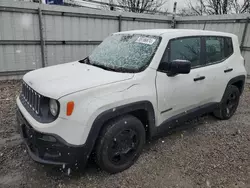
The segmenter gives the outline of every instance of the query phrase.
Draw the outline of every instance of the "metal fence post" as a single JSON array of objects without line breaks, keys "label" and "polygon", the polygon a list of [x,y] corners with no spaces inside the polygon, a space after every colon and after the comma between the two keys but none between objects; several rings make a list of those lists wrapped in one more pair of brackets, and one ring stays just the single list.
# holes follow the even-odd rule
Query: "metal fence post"
[{"label": "metal fence post", "polygon": [[206,28],[207,21],[206,23],[205,21],[203,28],[204,31]]},{"label": "metal fence post", "polygon": [[119,26],[118,24],[118,30],[119,32],[122,31],[122,16],[120,15],[118,16],[118,20],[119,24],[118,22]]},{"label": "metal fence post", "polygon": [[172,19],[172,23],[171,28],[175,28],[176,26],[176,22],[175,18],[176,12],[177,2],[174,2],[173,13]]},{"label": "metal fence post", "polygon": [[41,52],[42,66],[43,67],[47,66],[46,65],[45,56],[45,43],[44,38],[43,27],[42,12],[41,8],[39,7],[38,9],[39,23],[40,39]]},{"label": "metal fence post", "polygon": [[244,46],[245,39],[248,27],[248,24],[250,20],[249,16],[246,20],[244,29],[243,34],[241,41],[241,46],[240,44],[241,50],[242,50]]}]

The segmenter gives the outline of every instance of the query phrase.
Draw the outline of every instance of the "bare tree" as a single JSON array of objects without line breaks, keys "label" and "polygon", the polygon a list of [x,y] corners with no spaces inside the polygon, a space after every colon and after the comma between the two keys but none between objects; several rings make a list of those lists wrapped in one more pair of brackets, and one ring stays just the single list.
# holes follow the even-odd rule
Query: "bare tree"
[{"label": "bare tree", "polygon": [[127,11],[140,13],[147,12],[155,12],[160,10],[162,6],[167,2],[163,0],[117,0],[119,5],[126,7],[125,10]]},{"label": "bare tree", "polygon": [[203,15],[206,11],[206,7],[204,3],[204,0],[196,0],[196,2],[192,3],[194,2],[190,1],[188,3],[188,8],[186,8],[186,13],[189,13],[189,15]]},{"label": "bare tree", "polygon": [[238,14],[241,13],[250,13],[250,1],[248,0],[244,0],[244,3],[242,4],[240,4],[238,0],[231,0],[230,4],[234,12]]},{"label": "bare tree", "polygon": [[229,1],[227,0],[200,0],[200,7],[204,7],[200,9],[204,11],[200,13],[202,14],[201,15],[205,13],[205,14],[214,15],[226,14],[228,13],[229,5]]},{"label": "bare tree", "polygon": [[[116,9],[116,7],[119,9],[130,12],[143,13],[155,13],[163,9],[163,7],[167,1],[168,0],[109,0],[108,4],[107,5],[111,10],[114,9]],[[166,10],[165,8],[165,12],[167,12]]]},{"label": "bare tree", "polygon": [[198,15],[194,13],[196,12],[194,12],[189,8],[183,8],[179,11],[179,15],[182,16],[193,16]]},{"label": "bare tree", "polygon": [[242,5],[239,0],[197,0],[194,2],[190,0],[188,2],[188,8],[184,9],[183,9],[180,11],[181,15],[217,15],[233,13],[243,13],[250,12],[250,1],[248,0],[244,0],[244,2]]}]

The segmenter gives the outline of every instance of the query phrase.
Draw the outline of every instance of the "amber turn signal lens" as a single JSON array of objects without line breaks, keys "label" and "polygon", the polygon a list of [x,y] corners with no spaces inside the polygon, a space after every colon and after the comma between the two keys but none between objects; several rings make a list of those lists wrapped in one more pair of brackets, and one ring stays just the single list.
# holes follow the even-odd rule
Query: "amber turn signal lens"
[{"label": "amber turn signal lens", "polygon": [[67,116],[69,116],[73,113],[74,107],[74,103],[75,102],[71,101],[67,103],[67,111],[66,112]]}]

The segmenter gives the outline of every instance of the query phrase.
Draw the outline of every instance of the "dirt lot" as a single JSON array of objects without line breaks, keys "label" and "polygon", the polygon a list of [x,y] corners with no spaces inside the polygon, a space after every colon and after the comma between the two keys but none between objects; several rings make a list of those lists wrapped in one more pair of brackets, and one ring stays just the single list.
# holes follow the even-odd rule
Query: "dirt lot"
[{"label": "dirt lot", "polygon": [[114,175],[110,175],[97,168],[94,164],[90,164],[84,171],[71,171],[69,176],[60,169],[41,165],[32,161],[28,155],[23,145],[19,136],[15,131],[15,98],[19,91],[20,83],[15,81],[0,82],[0,185],[1,188],[10,187],[57,187],[61,188],[66,187],[74,188],[79,187],[84,187],[91,188],[98,187],[102,188],[107,187],[141,187],[145,188],[150,187],[164,188],[169,187],[181,187],[185,188],[202,187],[226,187],[224,188],[250,187],[250,99],[250,85],[247,85],[238,110],[232,119],[225,121],[219,121],[210,116],[205,116],[186,124],[187,129],[177,131],[173,134],[147,144],[142,155],[134,166],[124,172]]}]

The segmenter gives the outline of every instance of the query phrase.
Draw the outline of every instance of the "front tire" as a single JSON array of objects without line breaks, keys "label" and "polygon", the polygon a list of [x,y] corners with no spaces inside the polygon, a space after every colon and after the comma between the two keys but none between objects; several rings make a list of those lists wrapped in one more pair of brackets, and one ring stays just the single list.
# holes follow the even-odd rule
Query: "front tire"
[{"label": "front tire", "polygon": [[230,119],[234,114],[238,106],[240,97],[240,93],[239,89],[235,86],[233,85],[229,85],[226,90],[223,97],[218,109],[217,108],[214,112],[214,116],[218,118],[218,119],[225,120]]},{"label": "front tire", "polygon": [[97,163],[102,169],[110,173],[117,173],[123,171],[133,165],[138,158],[142,150],[145,143],[146,136],[144,127],[140,120],[135,117],[130,115],[125,115],[127,116],[117,118],[107,123],[101,134],[97,143],[96,151],[96,155]]}]

